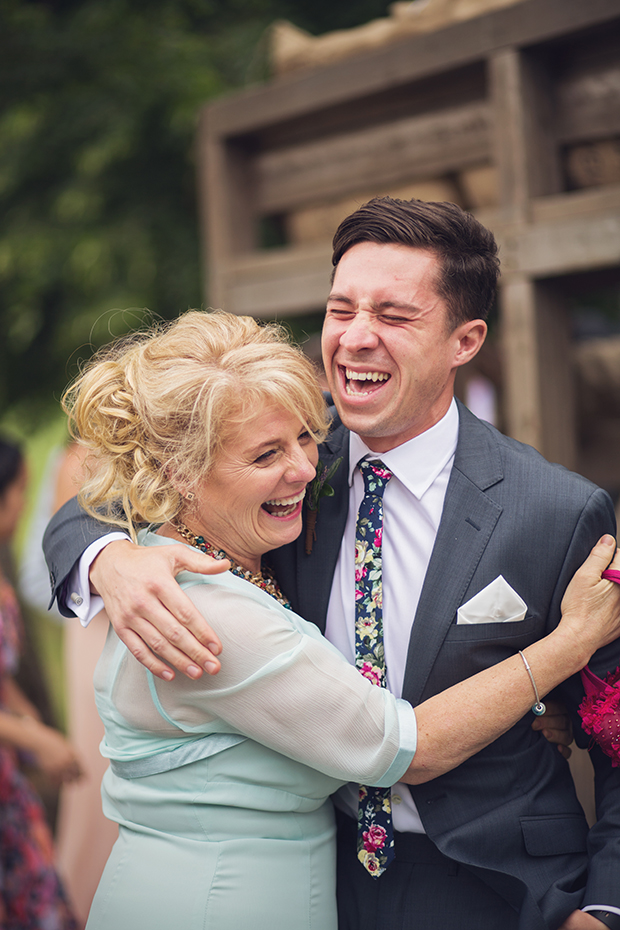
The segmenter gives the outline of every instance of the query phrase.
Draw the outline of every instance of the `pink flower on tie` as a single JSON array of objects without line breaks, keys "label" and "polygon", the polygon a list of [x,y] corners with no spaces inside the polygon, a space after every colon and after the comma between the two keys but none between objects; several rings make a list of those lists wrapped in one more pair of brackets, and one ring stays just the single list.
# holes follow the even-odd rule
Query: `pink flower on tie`
[{"label": "pink flower on tie", "polygon": [[372,470],[377,477],[384,479],[389,480],[392,474],[389,470],[384,467],[379,467],[373,465]]},{"label": "pink flower on tie", "polygon": [[364,849],[369,852],[373,852],[384,847],[387,835],[386,831],[383,827],[376,824],[372,824],[369,829],[362,834]]},{"label": "pink flower on tie", "polygon": [[376,685],[381,686],[383,671],[378,666],[372,665],[368,662],[364,662],[359,669],[362,675]]},{"label": "pink flower on tie", "polygon": [[373,546],[377,549],[381,548],[382,542],[383,528],[383,524],[375,530],[374,541]]}]

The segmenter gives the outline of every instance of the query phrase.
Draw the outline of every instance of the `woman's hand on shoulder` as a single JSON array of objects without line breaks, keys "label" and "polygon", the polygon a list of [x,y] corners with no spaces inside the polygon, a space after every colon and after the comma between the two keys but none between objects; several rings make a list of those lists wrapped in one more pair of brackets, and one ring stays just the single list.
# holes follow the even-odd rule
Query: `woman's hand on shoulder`
[{"label": "woman's hand on shoulder", "polygon": [[573,577],[564,595],[561,606],[562,620],[558,628],[575,637],[575,649],[589,652],[588,659],[598,649],[620,637],[620,585],[600,577],[606,568],[620,569],[620,554],[616,549],[616,541],[611,535],[604,535],[593,548],[589,556]]},{"label": "woman's hand on shoulder", "polygon": [[128,541],[117,540],[108,544],[97,556],[89,569],[92,589],[103,598],[107,615],[117,634],[138,661],[158,677],[168,681],[174,678],[172,666],[193,679],[200,678],[203,668],[210,674],[218,673],[220,666],[218,657],[222,646],[217,636],[177,583],[176,576],[183,571],[205,574],[217,574],[229,568],[228,561],[218,561],[196,550],[176,544],[153,547],[139,547]]}]

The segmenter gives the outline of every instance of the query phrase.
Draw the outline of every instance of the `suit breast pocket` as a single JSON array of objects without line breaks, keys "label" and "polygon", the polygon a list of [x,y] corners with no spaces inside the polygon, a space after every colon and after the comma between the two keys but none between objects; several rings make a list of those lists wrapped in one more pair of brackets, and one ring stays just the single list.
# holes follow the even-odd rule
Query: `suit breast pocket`
[{"label": "suit breast pocket", "polygon": [[538,629],[538,617],[533,615],[527,615],[523,620],[513,621],[467,624],[457,624],[456,620],[451,626],[446,637],[445,643],[461,643],[465,644],[480,641],[493,641],[518,644],[518,648],[522,648],[522,643],[528,644],[543,635],[543,631]]}]

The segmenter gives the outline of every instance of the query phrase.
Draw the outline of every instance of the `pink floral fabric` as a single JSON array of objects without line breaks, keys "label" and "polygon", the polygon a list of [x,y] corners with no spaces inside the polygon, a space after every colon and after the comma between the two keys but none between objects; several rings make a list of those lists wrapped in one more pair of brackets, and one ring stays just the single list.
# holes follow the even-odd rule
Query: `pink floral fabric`
[{"label": "pink floral fabric", "polygon": [[[18,767],[17,755],[11,747],[0,745],[0,930],[77,930],[77,926],[54,866],[53,842],[41,802]],[[15,672],[18,663],[21,625],[18,604],[13,589],[0,574],[0,694],[3,678]]]},{"label": "pink floral fabric", "polygon": [[[359,465],[365,484],[365,494],[359,509],[356,530],[355,581],[356,616],[356,666],[362,675],[376,685],[385,688],[386,676],[382,612],[382,574],[383,494],[392,473],[379,461],[362,460]],[[394,842],[391,813],[391,789],[360,786],[358,812],[358,858],[371,876],[379,877],[394,858]]]},{"label": "pink floral fabric", "polygon": [[612,767],[620,767],[620,667],[608,674],[603,681],[587,667],[580,672],[586,696],[578,709],[583,721],[583,729],[592,736],[592,742],[598,744],[604,753],[612,759]]}]

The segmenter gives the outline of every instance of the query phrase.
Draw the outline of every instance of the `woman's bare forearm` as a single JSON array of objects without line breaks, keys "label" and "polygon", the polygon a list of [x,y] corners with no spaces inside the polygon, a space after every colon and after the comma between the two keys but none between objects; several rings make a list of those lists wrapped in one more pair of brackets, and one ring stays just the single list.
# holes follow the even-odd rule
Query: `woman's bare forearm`
[{"label": "woman's bare forearm", "polygon": [[[517,654],[429,699],[417,707],[418,741],[416,753],[403,781],[412,784],[420,784],[451,770],[491,743],[518,722],[531,708],[535,701],[534,690],[521,655]],[[529,664],[541,698],[572,674],[577,672],[589,661],[590,653],[577,645],[574,638],[558,629],[544,639],[523,650]]]},{"label": "woman's bare forearm", "polygon": [[[442,692],[417,707],[418,741],[416,753],[403,781],[413,784],[423,783],[454,768],[510,729],[535,703],[534,688],[522,656],[517,654]],[[620,567],[613,537],[604,536],[594,548],[569,585],[562,602],[562,618],[559,626],[544,638],[523,650],[541,698],[562,682],[585,666],[595,651],[620,636],[620,586],[601,578],[601,573],[610,563],[615,569]]]}]

